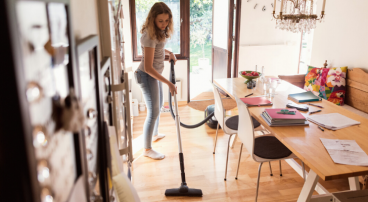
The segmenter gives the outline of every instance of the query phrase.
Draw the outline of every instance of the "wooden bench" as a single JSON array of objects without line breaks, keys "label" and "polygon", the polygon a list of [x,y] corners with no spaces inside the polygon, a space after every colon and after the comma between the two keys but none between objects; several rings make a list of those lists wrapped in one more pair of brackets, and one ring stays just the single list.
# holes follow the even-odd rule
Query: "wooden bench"
[{"label": "wooden bench", "polygon": [[[359,68],[354,68],[352,69],[348,69],[346,81],[346,90],[345,105],[341,106],[341,107],[346,109],[367,119],[368,119],[368,73],[363,70]],[[279,78],[301,88],[304,88],[305,80],[305,74],[298,74],[296,75],[278,75]],[[359,181],[363,184],[363,189],[367,188],[368,179],[368,175],[364,177],[360,177]],[[368,136],[368,131],[367,134]]]}]

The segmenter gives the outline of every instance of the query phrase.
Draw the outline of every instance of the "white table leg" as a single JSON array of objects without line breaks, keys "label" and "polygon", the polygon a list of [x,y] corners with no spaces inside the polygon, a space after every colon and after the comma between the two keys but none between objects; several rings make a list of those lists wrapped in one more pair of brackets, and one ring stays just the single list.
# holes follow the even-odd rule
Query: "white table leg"
[{"label": "white table leg", "polygon": [[349,182],[350,190],[360,190],[360,188],[359,177],[350,177],[348,178]]},{"label": "white table leg", "polygon": [[[302,167],[293,159],[286,159],[285,161],[302,177],[303,177]],[[317,184],[315,188],[315,190],[318,194],[322,195],[323,194],[327,194],[329,193],[321,184],[317,182]],[[307,170],[306,173],[306,179],[308,175],[308,174]]]},{"label": "white table leg", "polygon": [[312,170],[310,170],[310,171],[307,178],[305,183],[304,184],[301,192],[297,201],[298,202],[310,202],[313,193],[319,178],[319,176]]}]

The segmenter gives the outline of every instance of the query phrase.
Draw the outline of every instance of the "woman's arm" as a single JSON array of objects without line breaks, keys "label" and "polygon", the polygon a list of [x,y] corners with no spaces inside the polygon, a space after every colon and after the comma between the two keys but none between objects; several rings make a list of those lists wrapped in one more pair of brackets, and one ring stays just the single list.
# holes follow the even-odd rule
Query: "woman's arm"
[{"label": "woman's arm", "polygon": [[164,49],[165,53],[165,55],[170,55],[172,52],[166,49]]},{"label": "woman's arm", "polygon": [[[177,93],[175,85],[169,81],[159,73],[153,68],[153,63],[155,48],[148,47],[144,47],[144,68],[145,72],[154,78],[168,85],[169,88],[172,95]],[[165,51],[166,53],[166,50]]]},{"label": "woman's arm", "polygon": [[169,55],[169,63],[172,59],[174,62],[175,65],[177,60],[175,54],[172,52],[166,49],[165,50],[165,55]]}]

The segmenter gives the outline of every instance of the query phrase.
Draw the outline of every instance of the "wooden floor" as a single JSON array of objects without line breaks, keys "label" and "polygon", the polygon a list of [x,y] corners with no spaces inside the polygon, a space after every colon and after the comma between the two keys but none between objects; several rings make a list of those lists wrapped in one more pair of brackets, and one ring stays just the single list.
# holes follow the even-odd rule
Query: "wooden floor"
[{"label": "wooden floor", "polygon": [[[227,177],[227,181],[224,181],[224,176],[227,144],[229,136],[223,133],[221,129],[219,131],[216,154],[212,154],[216,130],[212,129],[205,125],[195,129],[191,129],[181,128],[182,142],[185,161],[185,170],[187,182],[190,188],[195,188],[202,189],[203,193],[203,198],[177,197],[164,197],[165,190],[169,188],[178,188],[181,183],[177,139],[175,125],[170,113],[162,113],[159,128],[160,133],[166,134],[165,138],[157,142],[153,142],[153,148],[167,156],[164,160],[154,160],[141,156],[143,142],[142,133],[144,121],[146,116],[145,112],[140,112],[139,116],[134,118],[134,150],[137,151],[134,156],[135,159],[132,166],[132,182],[138,193],[142,201],[152,202],[155,201],[211,201],[215,202],[234,201],[254,201],[255,197],[258,167],[259,163],[254,162],[246,149],[243,149],[238,180],[235,180],[236,171],[240,148],[240,142],[236,143],[234,149],[230,149],[229,162]],[[282,161],[282,170],[283,176],[279,177],[279,169],[278,162],[271,162],[273,170],[274,176],[270,176],[270,172],[268,164],[264,164],[262,168],[260,182],[258,202],[279,201],[296,201],[303,185],[304,181],[285,161]],[[204,118],[204,113],[193,109],[187,106],[179,106],[179,114],[182,122],[188,124],[194,124],[200,121]],[[333,192],[349,189],[348,179],[325,182],[320,181],[328,191]],[[236,115],[237,109],[227,112],[227,115]]]}]

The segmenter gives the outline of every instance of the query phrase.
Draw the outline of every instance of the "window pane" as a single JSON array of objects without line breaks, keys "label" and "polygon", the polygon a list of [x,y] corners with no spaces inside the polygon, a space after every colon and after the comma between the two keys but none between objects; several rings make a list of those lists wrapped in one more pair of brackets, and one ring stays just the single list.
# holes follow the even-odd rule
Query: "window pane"
[{"label": "window pane", "polygon": [[229,1],[225,0],[227,1],[216,1],[213,8],[214,12],[213,21],[213,33],[215,33],[213,36],[213,45],[221,48],[227,50],[228,48],[228,31],[227,27],[229,26],[229,11],[228,13],[229,7]]},{"label": "window pane", "polygon": [[207,92],[212,92],[213,87],[211,86],[212,80],[212,14],[213,0],[202,0],[204,1],[191,0],[190,3],[190,98],[191,100],[196,97],[202,93]]},{"label": "window pane", "polygon": [[312,48],[313,40],[313,34],[314,30],[311,30],[311,31],[309,34],[305,32],[303,32],[301,44],[302,46],[300,56],[299,74],[306,74],[306,73],[308,69],[308,65],[310,65]]},{"label": "window pane", "polygon": [[[166,3],[171,10],[172,14],[173,14],[174,32],[170,39],[166,39],[168,40],[165,46],[165,49],[167,49],[175,53],[176,54],[180,54],[180,0],[162,0],[161,2],[162,2]],[[137,39],[137,43],[138,55],[142,55],[142,51],[141,47],[140,38],[142,34],[140,32],[141,29],[143,24],[144,23],[151,8],[155,2],[159,2],[158,0],[137,0],[135,1],[136,13],[136,21]]]}]

